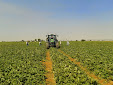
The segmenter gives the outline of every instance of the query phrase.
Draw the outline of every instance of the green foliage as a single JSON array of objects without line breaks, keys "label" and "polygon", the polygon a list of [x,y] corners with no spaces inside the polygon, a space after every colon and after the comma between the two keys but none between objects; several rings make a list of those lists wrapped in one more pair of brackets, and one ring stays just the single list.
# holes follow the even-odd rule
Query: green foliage
[{"label": "green foliage", "polygon": [[42,39],[38,39],[38,42],[42,41],[40,40]]},{"label": "green foliage", "polygon": [[66,56],[62,55],[62,53],[58,52],[57,49],[53,48],[49,49],[51,50],[51,58],[53,62],[53,70],[56,81],[56,84],[59,85],[95,85],[93,84],[94,82],[97,83],[96,81],[90,78],[88,78],[88,76],[75,64],[69,60]]},{"label": "green foliage", "polygon": [[25,42],[23,39],[22,42]]},{"label": "green foliage", "polygon": [[[46,85],[45,82],[46,78],[45,75],[46,71],[45,70],[45,66],[39,61],[45,60],[46,56],[46,50],[45,43],[43,40],[41,46],[36,42],[29,42],[29,47],[28,45],[27,47],[25,42],[0,42],[0,85]],[[70,41],[70,44],[71,45],[67,46],[65,41],[62,41],[62,44],[60,49],[70,56],[75,59],[77,59],[78,62],[81,62],[81,65],[87,68],[87,70],[102,78],[110,80],[113,80],[113,42],[107,42],[97,41],[99,42],[93,41],[88,41],[84,42],[78,41]],[[50,54],[53,64],[53,71],[56,82],[57,85],[99,85],[96,81],[89,77],[75,64],[68,59],[68,57],[63,55],[62,53],[58,52],[58,49],[54,48],[50,48]]]},{"label": "green foliage", "polygon": [[44,85],[45,83],[45,68],[40,61],[45,60],[45,47],[43,46],[39,47],[38,43],[34,42],[30,43],[27,47],[25,42],[12,42],[8,43],[7,41],[7,43],[3,42],[4,43],[0,43],[0,85],[10,85],[8,84],[15,85],[35,85],[42,84]]},{"label": "green foliage", "polygon": [[36,39],[33,41],[37,42],[37,39]]},{"label": "green foliage", "polygon": [[61,48],[65,53],[69,55],[73,58],[78,60],[78,62],[82,62],[80,63],[90,71],[96,75],[102,77],[100,78],[109,79],[110,77],[110,80],[113,80],[113,75],[112,77],[113,73],[113,42],[96,41],[88,41],[83,43],[79,41],[77,42],[72,41],[70,46],[66,46],[64,41],[62,44],[63,44],[63,47]]},{"label": "green foliage", "polygon": [[84,39],[80,40],[83,41],[87,41]]}]

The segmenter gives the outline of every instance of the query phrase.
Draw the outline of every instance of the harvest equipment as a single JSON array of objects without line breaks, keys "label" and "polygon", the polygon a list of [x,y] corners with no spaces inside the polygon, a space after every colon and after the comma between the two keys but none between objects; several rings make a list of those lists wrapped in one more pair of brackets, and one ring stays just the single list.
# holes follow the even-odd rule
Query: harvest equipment
[{"label": "harvest equipment", "polygon": [[54,47],[59,48],[60,47],[57,39],[58,35],[50,34],[51,35],[46,35],[47,39],[46,37],[46,48],[49,49],[50,47]]}]

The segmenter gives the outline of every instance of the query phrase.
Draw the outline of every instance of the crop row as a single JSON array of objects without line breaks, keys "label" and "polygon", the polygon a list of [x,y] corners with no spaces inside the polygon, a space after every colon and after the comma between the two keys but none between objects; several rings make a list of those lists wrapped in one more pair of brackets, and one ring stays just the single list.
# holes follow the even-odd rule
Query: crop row
[{"label": "crop row", "polygon": [[68,59],[68,57],[64,56],[62,53],[58,52],[58,50],[54,48],[49,49],[52,51],[50,51],[51,53],[51,58],[53,62],[53,72],[55,77],[56,83],[58,85],[97,85],[97,82],[94,80],[88,77],[79,67]]},{"label": "crop row", "polygon": [[30,43],[29,46],[26,46],[25,42],[11,42],[7,43],[3,42],[3,44],[1,41],[0,46],[0,85],[30,85],[42,84],[45,85],[45,68],[40,61],[44,60],[46,56],[45,55],[45,49],[44,45],[40,46],[39,47],[38,43]]},{"label": "crop row", "polygon": [[82,63],[82,65],[88,69],[90,71],[94,73],[96,73],[94,74],[102,78],[110,80],[113,80],[113,42],[104,42],[100,41],[102,42],[97,41],[99,42],[94,41],[93,43],[93,41],[87,42],[81,42],[77,41],[73,42],[74,41],[70,42],[70,45],[68,46],[65,45],[65,42],[63,42],[63,47],[60,49],[62,50],[73,58],[78,60],[78,61]]}]

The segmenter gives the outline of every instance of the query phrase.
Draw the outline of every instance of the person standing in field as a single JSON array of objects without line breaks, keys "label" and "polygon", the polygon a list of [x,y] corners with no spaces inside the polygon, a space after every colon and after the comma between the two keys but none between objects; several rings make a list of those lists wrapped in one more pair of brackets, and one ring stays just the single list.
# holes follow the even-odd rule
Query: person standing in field
[{"label": "person standing in field", "polygon": [[41,41],[39,41],[39,45],[41,45]]},{"label": "person standing in field", "polygon": [[27,40],[26,44],[28,47],[29,44]]},{"label": "person standing in field", "polygon": [[61,42],[60,40],[60,44],[61,46]]},{"label": "person standing in field", "polygon": [[68,46],[70,44],[68,40],[67,43]]}]

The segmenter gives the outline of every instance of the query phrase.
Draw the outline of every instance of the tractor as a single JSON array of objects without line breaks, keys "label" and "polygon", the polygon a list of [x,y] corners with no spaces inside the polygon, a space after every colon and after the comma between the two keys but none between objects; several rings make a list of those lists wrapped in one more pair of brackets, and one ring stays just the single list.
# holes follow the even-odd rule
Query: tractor
[{"label": "tractor", "polygon": [[61,48],[60,47],[57,39],[58,35],[50,34],[51,35],[46,35],[47,39],[46,37],[46,48],[49,49],[51,47]]}]

